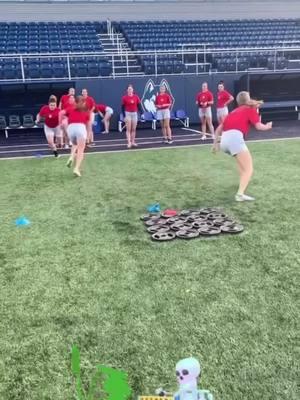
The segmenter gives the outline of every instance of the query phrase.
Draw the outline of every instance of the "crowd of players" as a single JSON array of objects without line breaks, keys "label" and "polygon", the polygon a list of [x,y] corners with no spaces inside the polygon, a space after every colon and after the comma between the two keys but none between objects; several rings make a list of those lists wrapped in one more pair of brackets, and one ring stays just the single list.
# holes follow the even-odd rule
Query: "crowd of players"
[{"label": "crowd of players", "polygon": [[[215,132],[212,120],[212,107],[214,103],[214,98],[205,81],[196,97],[196,104],[199,110],[199,116],[201,123],[201,129],[200,133],[203,140],[206,139],[207,134],[206,130],[207,126],[213,141],[213,153],[220,149],[236,158],[240,179],[239,188],[235,197],[235,201],[253,201],[254,198],[245,194],[247,188],[253,173],[252,157],[245,143],[244,138],[248,133],[250,126],[254,126],[257,130],[268,130],[272,128],[272,123],[262,124],[258,109],[262,102],[251,99],[249,92],[240,92],[236,99],[238,107],[229,114],[228,106],[234,99],[230,93],[225,90],[223,81],[219,83],[218,88],[216,109],[218,122],[218,127]],[[37,116],[37,123],[44,119],[44,130],[49,145],[53,151],[55,157],[58,157],[58,147],[71,147],[71,153],[67,163],[68,168],[74,164],[73,172],[77,176],[81,176],[80,168],[84,155],[85,148],[94,145],[93,125],[96,113],[100,113],[105,129],[103,133],[109,133],[110,119],[113,114],[112,108],[104,104],[96,104],[95,100],[89,95],[87,89],[83,89],[80,96],[75,97],[75,90],[70,88],[68,94],[62,96],[58,105],[56,96],[50,96],[48,105],[43,106]],[[126,94],[122,97],[121,104],[122,112],[126,126],[127,148],[137,147],[136,138],[136,130],[138,119],[138,113],[144,114],[139,96],[134,91],[133,85],[128,85]],[[156,119],[160,121],[165,144],[173,143],[170,125],[170,112],[172,105],[172,99],[162,84],[155,100],[156,112]]]},{"label": "crowd of players", "polygon": [[[42,107],[37,117],[37,122],[44,119],[45,134],[48,141],[49,145],[53,150],[56,157],[58,156],[57,148],[69,148],[70,143],[67,130],[68,126],[68,114],[76,105],[75,92],[75,88],[70,88],[67,94],[63,95],[58,103],[56,96],[51,95],[48,104]],[[136,139],[136,130],[138,119],[138,112],[143,116],[143,111],[140,98],[134,91],[133,85],[128,85],[127,92],[122,98],[121,105],[122,112],[126,126],[127,148],[137,147]],[[81,96],[84,101],[90,117],[86,127],[86,147],[94,145],[93,125],[96,113],[100,114],[104,127],[104,134],[109,133],[111,116],[113,115],[113,109],[105,104],[97,104],[94,98],[89,95],[87,89],[82,89]],[[173,144],[172,133],[170,126],[170,111],[172,107],[172,100],[163,84],[155,100],[156,112],[156,119],[160,121],[163,135],[164,143],[169,144]],[[209,135],[214,136],[214,128],[212,122],[212,106],[214,103],[213,94],[208,89],[207,83],[202,83],[202,90],[196,95],[196,103],[199,108],[199,117],[201,121],[202,135],[202,139],[206,139],[206,127],[208,126],[210,133]],[[218,86],[217,101],[217,115],[218,121],[220,124],[228,113],[228,105],[233,101],[233,97],[229,92],[225,90],[223,82],[220,82]]]}]

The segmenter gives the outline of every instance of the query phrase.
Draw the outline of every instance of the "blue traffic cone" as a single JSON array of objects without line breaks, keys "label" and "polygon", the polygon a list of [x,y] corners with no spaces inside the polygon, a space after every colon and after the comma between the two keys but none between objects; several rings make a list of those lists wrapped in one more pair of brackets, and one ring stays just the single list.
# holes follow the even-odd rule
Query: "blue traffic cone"
[{"label": "blue traffic cone", "polygon": [[31,224],[31,222],[25,217],[21,217],[17,219],[16,220],[15,222],[16,226],[27,226]]},{"label": "blue traffic cone", "polygon": [[150,213],[155,213],[160,212],[161,208],[160,209],[160,205],[159,203],[155,203],[155,204],[150,205],[147,207],[147,211]]}]

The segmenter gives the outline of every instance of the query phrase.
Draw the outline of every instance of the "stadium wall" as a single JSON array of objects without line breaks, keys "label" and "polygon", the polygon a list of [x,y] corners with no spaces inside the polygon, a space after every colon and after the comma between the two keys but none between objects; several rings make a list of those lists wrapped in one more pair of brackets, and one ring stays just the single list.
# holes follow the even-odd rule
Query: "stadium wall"
[{"label": "stadium wall", "polygon": [[112,125],[116,128],[121,106],[121,97],[125,94],[128,83],[133,84],[135,91],[140,97],[143,104],[150,99],[153,94],[151,87],[153,83],[155,95],[158,91],[160,83],[166,82],[171,94],[175,101],[173,110],[184,109],[189,117],[192,124],[199,122],[198,111],[195,102],[196,95],[201,89],[202,82],[207,82],[210,90],[215,94],[217,91],[217,85],[220,80],[224,81],[226,87],[231,93],[235,94],[235,84],[243,74],[236,74],[232,75],[205,75],[197,76],[193,75],[179,76],[161,76],[157,77],[148,76],[140,78],[105,80],[82,80],[76,82],[76,92],[80,92],[82,88],[87,88],[89,92],[98,102],[102,102],[112,107],[115,111]]},{"label": "stadium wall", "polygon": [[115,21],[128,20],[146,20],[152,19],[156,20],[201,19],[224,19],[247,18],[296,18],[300,16],[300,0],[275,1],[237,0],[216,0],[206,1],[202,0],[194,1],[186,0],[184,1],[111,1],[89,2],[42,2],[38,1],[28,2],[14,2],[0,1],[0,21],[68,21],[105,20],[108,18]]},{"label": "stadium wall", "polygon": [[[150,101],[152,96],[158,92],[160,83],[164,82],[167,86],[170,93],[174,99],[174,103],[173,110],[184,109],[189,117],[191,123],[199,123],[198,111],[195,102],[196,95],[205,80],[208,84],[210,90],[215,94],[217,90],[217,85],[220,80],[224,80],[226,88],[235,95],[235,86],[241,76],[246,74],[229,74],[227,75],[211,75],[161,76],[157,77],[153,76],[147,76],[138,78],[124,79],[93,79],[79,80],[71,82],[50,82],[14,83],[0,84],[0,114],[8,115],[13,114],[22,115],[26,113],[36,114],[42,105],[47,104],[50,95],[55,93],[58,97],[67,92],[69,87],[75,86],[76,93],[80,93],[83,88],[87,88],[90,95],[94,97],[97,103],[103,103],[111,106],[114,110],[114,114],[112,120],[112,128],[116,129],[118,125],[119,114],[121,110],[121,99],[124,94],[129,83],[133,84],[135,91],[140,97],[145,108],[145,104]],[[213,107],[214,116],[215,118],[215,110]]]}]

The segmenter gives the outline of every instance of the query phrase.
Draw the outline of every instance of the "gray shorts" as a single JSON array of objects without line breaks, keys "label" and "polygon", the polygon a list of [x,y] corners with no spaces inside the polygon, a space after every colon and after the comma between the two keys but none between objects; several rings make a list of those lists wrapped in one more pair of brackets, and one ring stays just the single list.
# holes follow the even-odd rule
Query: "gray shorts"
[{"label": "gray shorts", "polygon": [[156,119],[160,121],[161,120],[171,119],[170,118],[170,110],[168,109],[158,109],[156,112]]},{"label": "gray shorts", "polygon": [[204,117],[209,118],[211,119],[212,117],[212,113],[210,105],[209,107],[203,108],[199,108],[199,117],[200,119]]},{"label": "gray shorts", "polygon": [[217,108],[217,118],[224,117],[228,115],[228,109],[225,105],[225,107],[219,108]]},{"label": "gray shorts", "polygon": [[73,145],[77,145],[78,141],[81,140],[86,140],[87,136],[87,134],[86,125],[82,123],[72,123],[68,126],[67,130],[68,136]]},{"label": "gray shorts", "polygon": [[138,116],[137,112],[127,112],[126,110],[125,115],[125,120],[133,122],[137,122],[138,120]]},{"label": "gray shorts", "polygon": [[221,138],[220,149],[224,152],[230,155],[235,156],[243,151],[247,150],[247,147],[244,140],[243,134],[240,130],[232,130],[224,131],[221,136]]},{"label": "gray shorts", "polygon": [[62,133],[60,127],[51,128],[44,124],[44,129],[45,135],[47,139],[54,139],[54,137],[62,138]]}]

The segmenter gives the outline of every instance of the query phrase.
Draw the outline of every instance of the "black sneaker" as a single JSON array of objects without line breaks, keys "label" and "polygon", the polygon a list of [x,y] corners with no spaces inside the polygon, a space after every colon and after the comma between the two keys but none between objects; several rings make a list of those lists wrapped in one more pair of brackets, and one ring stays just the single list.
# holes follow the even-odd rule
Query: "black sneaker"
[{"label": "black sneaker", "polygon": [[54,150],[53,153],[56,159],[57,157],[58,159],[59,155],[58,152],[56,151],[58,150]]}]

